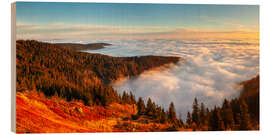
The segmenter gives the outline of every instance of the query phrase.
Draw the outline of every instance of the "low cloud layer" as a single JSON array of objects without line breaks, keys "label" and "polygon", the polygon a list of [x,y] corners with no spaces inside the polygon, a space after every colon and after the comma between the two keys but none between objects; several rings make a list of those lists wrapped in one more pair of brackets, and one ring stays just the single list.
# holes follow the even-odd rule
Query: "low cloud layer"
[{"label": "low cloud layer", "polygon": [[127,78],[118,82],[113,85],[120,93],[124,91],[132,91],[137,97],[142,96],[146,101],[149,96],[157,103],[167,108],[171,101],[175,102],[176,109],[185,118],[187,111],[191,111],[192,102],[196,96],[199,101],[205,102],[206,106],[211,108],[215,105],[220,105],[224,98],[230,99],[237,96],[242,88],[238,84],[245,80],[247,80],[259,74],[259,45],[242,41],[201,41],[202,40],[194,41],[170,40],[161,39],[159,40],[133,40],[111,41],[115,45],[99,50],[92,51],[90,52],[101,53],[114,56],[125,56],[148,55],[178,56],[184,58],[184,61],[163,70],[157,70],[145,72],[136,78]]},{"label": "low cloud layer", "polygon": [[196,39],[223,39],[224,37],[231,40],[237,38],[243,40],[258,40],[259,36],[258,29],[232,29],[228,30],[224,29],[196,28],[171,27],[153,26],[111,26],[97,25],[75,24],[58,23],[44,24],[32,24],[17,22],[16,27],[16,39],[53,40],[77,40],[110,39],[164,39],[189,39],[187,40]]}]

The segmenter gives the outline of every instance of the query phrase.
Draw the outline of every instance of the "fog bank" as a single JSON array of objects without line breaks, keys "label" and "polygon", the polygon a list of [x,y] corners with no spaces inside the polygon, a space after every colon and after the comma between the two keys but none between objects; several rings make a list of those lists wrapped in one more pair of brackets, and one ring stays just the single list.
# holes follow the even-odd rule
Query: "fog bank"
[{"label": "fog bank", "polygon": [[242,88],[239,85],[240,82],[250,79],[259,73],[259,47],[258,43],[253,43],[242,41],[225,41],[212,41],[192,40],[188,41],[180,40],[154,39],[156,40],[119,40],[109,41],[114,45],[98,50],[93,50],[88,52],[95,53],[100,53],[113,56],[132,56],[151,55],[174,56],[182,57],[185,60],[166,69],[159,70],[147,71],[135,78],[126,78],[113,84],[113,87],[119,91],[120,93],[124,91],[131,91],[138,97],[143,97],[146,101],[149,96],[158,104],[161,105],[167,109],[170,102],[173,101],[177,111],[182,113],[182,117],[185,117],[187,111],[191,111],[191,107],[194,99],[196,96],[200,102],[204,102],[208,108],[221,103],[224,98],[230,99],[237,96]]}]

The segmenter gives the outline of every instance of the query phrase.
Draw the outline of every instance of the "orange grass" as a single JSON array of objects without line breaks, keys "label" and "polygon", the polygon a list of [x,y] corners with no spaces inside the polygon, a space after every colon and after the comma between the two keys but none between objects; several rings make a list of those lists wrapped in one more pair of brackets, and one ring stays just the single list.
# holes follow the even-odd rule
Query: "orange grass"
[{"label": "orange grass", "polygon": [[106,107],[100,106],[96,106],[92,107],[83,105],[83,103],[79,101],[74,101],[68,102],[62,99],[56,97],[48,98],[44,97],[42,94],[38,94],[35,92],[23,93],[17,92],[16,97],[16,129],[17,133],[57,133],[88,132],[114,132],[137,131],[163,131],[167,129],[168,125],[164,124],[154,123],[143,123],[131,119],[131,115],[137,114],[137,109],[135,105],[123,105],[115,103],[110,105]]}]

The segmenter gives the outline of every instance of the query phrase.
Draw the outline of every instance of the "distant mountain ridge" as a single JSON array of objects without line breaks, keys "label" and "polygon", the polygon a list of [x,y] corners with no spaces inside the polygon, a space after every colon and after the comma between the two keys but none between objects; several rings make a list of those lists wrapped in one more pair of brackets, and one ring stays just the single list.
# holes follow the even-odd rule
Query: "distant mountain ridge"
[{"label": "distant mountain ridge", "polygon": [[106,46],[110,46],[113,44],[103,43],[91,43],[87,44],[73,43],[53,43],[54,45],[62,47],[69,48],[73,50],[79,51],[80,50],[95,50],[104,48]]}]

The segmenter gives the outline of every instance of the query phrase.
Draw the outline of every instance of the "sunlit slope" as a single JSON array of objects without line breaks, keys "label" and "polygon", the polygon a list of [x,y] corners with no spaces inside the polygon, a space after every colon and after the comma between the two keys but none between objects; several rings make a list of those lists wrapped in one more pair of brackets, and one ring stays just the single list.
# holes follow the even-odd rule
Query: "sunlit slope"
[{"label": "sunlit slope", "polygon": [[16,112],[17,114],[16,119],[17,133],[51,133],[74,132],[106,132],[129,131],[165,131],[171,124],[165,124],[155,123],[151,121],[151,119],[146,116],[143,116],[136,120],[132,120],[132,115],[137,114],[137,109],[136,105],[129,105],[127,104],[123,105],[115,103],[110,105],[106,107],[101,106],[89,107],[78,101],[67,102],[63,100],[56,97],[52,97],[51,99],[45,98],[43,94],[35,92],[27,93],[23,93],[17,92],[16,97]]}]

